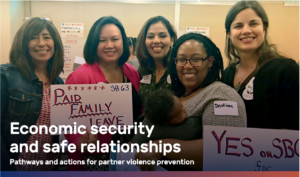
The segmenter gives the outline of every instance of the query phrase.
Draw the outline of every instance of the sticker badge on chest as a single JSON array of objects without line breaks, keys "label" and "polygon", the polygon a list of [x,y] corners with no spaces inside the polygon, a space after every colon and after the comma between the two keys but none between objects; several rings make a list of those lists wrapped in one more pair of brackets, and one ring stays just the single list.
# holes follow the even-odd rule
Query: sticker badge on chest
[{"label": "sticker badge on chest", "polygon": [[167,83],[171,84],[171,79],[169,74],[167,78]]},{"label": "sticker badge on chest", "polygon": [[145,75],[140,82],[140,83],[149,84],[151,83],[151,74],[147,75]]},{"label": "sticker badge on chest", "polygon": [[253,85],[255,77],[253,77],[248,83],[245,88],[242,95],[245,100],[253,100]]}]

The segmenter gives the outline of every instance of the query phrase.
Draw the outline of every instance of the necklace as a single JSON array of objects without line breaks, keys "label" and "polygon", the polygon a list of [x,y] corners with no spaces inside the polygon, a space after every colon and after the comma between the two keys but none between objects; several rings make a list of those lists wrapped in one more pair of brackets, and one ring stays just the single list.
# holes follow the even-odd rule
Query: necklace
[{"label": "necklace", "polygon": [[[237,85],[234,87],[236,91],[239,91],[240,88],[242,79],[244,78],[247,73],[245,73],[241,79],[240,81],[238,81]],[[239,69],[237,73],[237,78],[239,78],[239,73],[240,75],[239,71]]]},{"label": "necklace", "polygon": [[[240,91],[239,90],[241,87],[241,80],[242,82],[245,77],[246,76],[250,73],[248,72],[246,72],[243,76],[238,82],[236,86],[234,87],[236,91]],[[239,75],[240,73],[238,69],[237,74],[237,78],[239,78]],[[253,70],[249,70],[252,72],[253,72]],[[255,69],[257,67],[256,65]]]}]

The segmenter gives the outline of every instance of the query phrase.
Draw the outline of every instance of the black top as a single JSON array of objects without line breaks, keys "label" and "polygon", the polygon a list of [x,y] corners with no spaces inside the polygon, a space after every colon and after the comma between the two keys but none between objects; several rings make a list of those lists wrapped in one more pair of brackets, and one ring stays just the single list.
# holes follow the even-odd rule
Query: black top
[{"label": "black top", "polygon": [[[238,92],[242,97],[246,105],[247,117],[247,127],[258,128],[262,128],[279,129],[283,128],[299,130],[299,65],[292,59],[281,58],[279,59],[274,59],[265,64],[256,74],[253,84],[253,100],[247,100],[243,97],[243,93],[246,87],[241,88]],[[232,87],[234,87],[233,82],[235,71],[235,67],[238,63],[234,63],[225,69],[222,76],[222,81]]]},{"label": "black top", "polygon": [[[133,114],[133,120],[135,123],[137,119],[142,113],[142,102],[140,97],[137,91],[133,88],[132,91],[132,98]],[[128,77],[127,83],[131,83],[131,82]]]}]

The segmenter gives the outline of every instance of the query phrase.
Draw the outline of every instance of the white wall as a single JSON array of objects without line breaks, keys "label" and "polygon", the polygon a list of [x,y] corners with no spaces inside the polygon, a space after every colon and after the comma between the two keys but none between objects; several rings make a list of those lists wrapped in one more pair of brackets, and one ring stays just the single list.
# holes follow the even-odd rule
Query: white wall
[{"label": "white wall", "polygon": [[84,34],[85,38],[87,38],[89,31],[96,20],[103,16],[111,15],[115,17],[120,20],[124,27],[126,31],[127,36],[137,37],[139,32],[143,25],[149,18],[154,16],[161,15],[165,17],[174,25],[175,4],[138,4],[116,3],[94,2],[60,2],[54,1],[50,2],[36,1],[31,1],[31,8],[32,16],[47,17],[51,18],[51,19],[59,31],[61,27],[61,22],[65,22],[84,23],[84,27],[85,29]]},{"label": "white wall", "polygon": [[11,37],[10,32],[11,34],[10,23],[10,2],[8,1],[0,1],[0,20],[1,18],[0,25],[0,35],[1,41],[0,46],[1,60],[1,64],[8,63],[9,59],[9,54],[11,43]]},{"label": "white wall", "polygon": [[[8,62],[8,54],[14,35],[23,22],[23,18],[28,16],[37,17],[50,17],[57,29],[60,30],[61,22],[73,22],[84,23],[85,30],[84,35],[86,38],[93,23],[102,16],[112,15],[120,20],[124,27],[128,36],[137,37],[139,32],[145,21],[154,16],[161,15],[165,17],[175,26],[175,3],[162,3],[162,1],[151,3],[140,4],[126,3],[114,3],[90,1],[25,1],[1,1],[1,41],[1,64]],[[299,7],[287,7],[283,6],[283,2],[264,2],[260,1],[264,7],[269,17],[270,22],[269,35],[272,42],[276,44],[281,52],[299,62]],[[224,55],[225,41],[224,19],[231,6],[213,5],[194,5],[180,4],[180,16],[179,31],[185,31],[186,27],[210,27],[210,37],[217,45],[223,54],[225,66],[228,62]]]},{"label": "white wall", "polygon": [[10,23],[11,35],[10,33],[11,39],[11,44],[12,44],[14,37],[17,31],[21,26],[23,24],[24,14],[24,1],[10,1]]}]

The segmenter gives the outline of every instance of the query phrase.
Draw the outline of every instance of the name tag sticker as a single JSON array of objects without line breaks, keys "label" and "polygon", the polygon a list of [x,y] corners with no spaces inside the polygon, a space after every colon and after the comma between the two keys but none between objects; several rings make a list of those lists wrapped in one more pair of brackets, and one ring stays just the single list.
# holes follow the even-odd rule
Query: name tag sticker
[{"label": "name tag sticker", "polygon": [[169,74],[167,78],[167,83],[171,84],[171,79]]},{"label": "name tag sticker", "polygon": [[245,100],[253,100],[253,85],[255,77],[253,77],[246,86],[244,90],[242,95]]},{"label": "name tag sticker", "polygon": [[144,76],[142,80],[139,82],[145,84],[150,84],[151,82],[151,74]]},{"label": "name tag sticker", "polygon": [[142,81],[141,79],[140,83],[149,84],[151,83],[151,74],[145,76],[143,76]]},{"label": "name tag sticker", "polygon": [[214,101],[214,114],[217,115],[227,115],[238,116],[238,111],[237,102],[227,101]]}]

